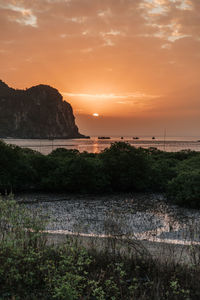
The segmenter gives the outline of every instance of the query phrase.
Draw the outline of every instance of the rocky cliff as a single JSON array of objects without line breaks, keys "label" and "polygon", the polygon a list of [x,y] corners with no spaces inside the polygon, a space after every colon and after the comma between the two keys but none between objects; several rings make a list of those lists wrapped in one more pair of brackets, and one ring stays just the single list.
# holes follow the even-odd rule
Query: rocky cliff
[{"label": "rocky cliff", "polygon": [[6,84],[0,80],[0,137],[3,138],[9,137],[18,138],[78,138],[85,137],[79,133],[78,128],[75,123],[72,107],[68,102],[64,101],[62,95],[55,89],[46,85],[38,85],[25,90],[16,90],[11,88]]}]

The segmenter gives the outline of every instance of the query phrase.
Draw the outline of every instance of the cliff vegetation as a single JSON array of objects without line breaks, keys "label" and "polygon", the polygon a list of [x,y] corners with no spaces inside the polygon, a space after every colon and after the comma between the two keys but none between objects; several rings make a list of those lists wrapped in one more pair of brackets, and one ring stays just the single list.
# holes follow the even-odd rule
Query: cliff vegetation
[{"label": "cliff vegetation", "polygon": [[55,89],[47,85],[38,85],[25,90],[15,90],[0,80],[0,137],[5,138],[9,137],[16,138],[32,139],[33,138],[80,138],[85,136],[80,134],[78,128],[75,123],[75,119],[71,105],[68,102],[64,101],[62,95]]}]

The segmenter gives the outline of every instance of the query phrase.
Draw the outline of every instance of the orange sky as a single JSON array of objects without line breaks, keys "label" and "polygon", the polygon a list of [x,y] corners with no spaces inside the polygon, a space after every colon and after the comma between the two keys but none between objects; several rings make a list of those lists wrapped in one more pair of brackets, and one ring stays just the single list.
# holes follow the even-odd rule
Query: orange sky
[{"label": "orange sky", "polygon": [[[56,87],[63,95],[64,99],[71,103],[81,132],[90,135],[106,134],[111,135],[162,135],[165,127],[169,135],[200,135],[200,4],[200,0],[0,0],[0,78],[9,85],[16,88],[25,88],[41,83]],[[100,117],[93,117],[92,113],[98,113]]]}]

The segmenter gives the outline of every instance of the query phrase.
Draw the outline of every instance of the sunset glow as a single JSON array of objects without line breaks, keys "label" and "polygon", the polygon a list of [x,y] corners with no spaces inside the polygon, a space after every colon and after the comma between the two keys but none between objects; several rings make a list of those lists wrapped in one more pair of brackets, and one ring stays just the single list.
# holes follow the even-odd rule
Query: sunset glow
[{"label": "sunset glow", "polygon": [[[90,135],[113,134],[121,135],[130,134],[161,134],[165,127],[170,135],[199,135],[200,119],[200,87],[199,83],[200,71],[200,21],[199,17],[200,5],[200,0],[122,0],[67,0],[35,0],[21,1],[7,0],[0,0],[0,61],[1,69],[0,78],[11,86],[17,88],[26,88],[40,83],[50,85],[58,89],[65,100],[72,104],[77,123],[83,133]],[[94,112],[98,112],[101,118],[91,118],[91,116],[97,117]]]}]

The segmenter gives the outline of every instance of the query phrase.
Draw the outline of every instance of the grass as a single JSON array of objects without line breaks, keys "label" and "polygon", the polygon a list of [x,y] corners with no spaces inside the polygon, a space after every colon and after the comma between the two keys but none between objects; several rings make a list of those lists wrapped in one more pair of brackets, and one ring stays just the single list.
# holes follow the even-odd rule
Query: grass
[{"label": "grass", "polygon": [[[173,260],[165,260],[161,263],[160,258],[154,258],[137,243],[133,241],[129,245],[131,251],[135,246],[135,250],[128,257],[120,252],[120,247],[116,244],[118,239],[114,238],[108,241],[108,247],[101,251],[96,251],[95,248],[88,250],[79,245],[78,240],[68,239],[60,245],[51,245],[47,243],[49,236],[43,233],[45,225],[40,216],[40,212],[36,213],[31,213],[11,199],[7,200],[0,200],[0,299],[22,300],[41,299],[67,299],[71,300],[80,299],[114,300],[121,299],[150,299],[154,300],[165,299],[167,300],[200,299],[200,289],[199,282],[200,274],[199,255],[200,251],[199,246],[192,247],[192,252],[195,256],[195,260],[189,264],[185,265]],[[142,249],[145,251],[138,251]]]}]

